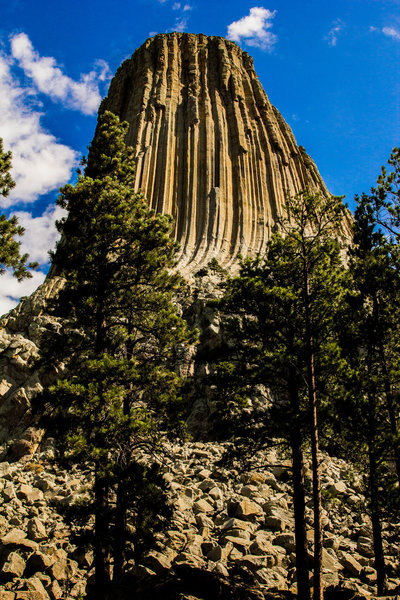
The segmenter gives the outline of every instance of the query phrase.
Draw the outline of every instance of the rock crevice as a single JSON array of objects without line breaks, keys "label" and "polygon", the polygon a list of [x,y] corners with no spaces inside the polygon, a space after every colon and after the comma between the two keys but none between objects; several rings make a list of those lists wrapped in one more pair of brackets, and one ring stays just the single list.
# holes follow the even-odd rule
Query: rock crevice
[{"label": "rock crevice", "polygon": [[263,251],[277,219],[284,212],[285,194],[295,194],[306,186],[328,193],[314,163],[297,144],[292,132],[278,111],[271,104],[256,75],[251,57],[234,43],[218,37],[180,33],[156,35],[147,41],[121,66],[111,84],[108,96],[102,103],[101,110],[110,110],[130,123],[127,141],[135,150],[137,174],[135,187],[142,190],[155,211],[174,215],[175,237],[181,244],[180,269],[191,274],[215,257],[221,265],[230,268],[239,252],[244,256]]}]

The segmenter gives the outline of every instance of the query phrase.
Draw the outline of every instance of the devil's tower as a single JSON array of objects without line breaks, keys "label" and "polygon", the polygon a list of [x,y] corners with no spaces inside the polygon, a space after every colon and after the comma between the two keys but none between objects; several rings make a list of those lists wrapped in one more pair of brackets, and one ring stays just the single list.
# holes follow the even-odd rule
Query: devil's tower
[{"label": "devil's tower", "polygon": [[296,142],[291,130],[277,110],[272,106],[255,73],[252,58],[234,43],[218,37],[180,33],[158,35],[148,40],[119,69],[111,84],[108,96],[103,102],[100,110],[110,110],[129,123],[128,143],[135,149],[137,170],[136,189],[142,189],[154,210],[172,214],[175,222],[175,236],[181,246],[180,268],[186,272],[193,272],[214,257],[225,267],[233,262],[239,251],[242,255],[253,254],[264,249],[277,216],[283,212],[285,193],[293,194],[307,186],[327,192],[313,161]]},{"label": "devil's tower", "polygon": [[[232,268],[239,252],[244,256],[263,250],[279,215],[284,211],[285,193],[293,194],[305,187],[328,193],[314,163],[296,142],[290,128],[269,101],[255,73],[251,57],[232,42],[216,37],[178,33],[173,33],[150,38],[119,69],[111,84],[108,96],[101,105],[101,111],[110,110],[130,124],[127,141],[134,148],[137,168],[135,187],[143,190],[151,206],[157,211],[173,214],[175,226],[174,234],[181,246],[178,269],[189,278],[214,257],[224,267]],[[48,298],[55,294],[60,282],[50,275],[44,284],[30,297],[25,299],[0,321],[0,357],[3,362],[0,384],[0,444],[28,426],[30,401],[48,382],[47,375],[29,367],[31,359],[41,355],[42,334],[51,326],[47,308]],[[208,327],[204,316],[201,327]]]}]

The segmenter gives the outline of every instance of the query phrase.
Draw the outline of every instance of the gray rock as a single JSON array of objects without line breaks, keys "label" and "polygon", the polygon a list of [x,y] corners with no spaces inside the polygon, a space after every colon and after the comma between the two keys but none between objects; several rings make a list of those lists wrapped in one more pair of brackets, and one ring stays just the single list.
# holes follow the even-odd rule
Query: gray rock
[{"label": "gray rock", "polygon": [[176,557],[174,561],[174,564],[185,564],[189,566],[200,568],[204,566],[205,564],[204,560],[199,557],[186,552],[180,552]]},{"label": "gray rock", "polygon": [[255,540],[252,543],[249,548],[249,554],[260,556],[268,554],[269,555],[275,555],[277,551],[276,549],[269,540],[262,536],[257,536]]},{"label": "gray rock", "polygon": [[347,491],[347,487],[345,483],[342,481],[338,481],[332,485],[327,488],[328,492],[333,496],[335,497],[341,494],[343,494]]},{"label": "gray rock", "polygon": [[229,541],[225,546],[217,545],[213,547],[207,555],[208,559],[215,562],[221,561],[225,561],[229,556],[233,548],[233,544]]},{"label": "gray rock", "polygon": [[288,589],[287,582],[288,579],[286,571],[283,571],[283,573],[277,571],[276,569],[262,568],[255,573],[255,579],[266,586],[268,590],[272,591],[279,590],[284,590]]},{"label": "gray rock", "polygon": [[38,500],[43,500],[43,493],[38,489],[31,486],[27,484],[21,484],[21,485],[17,492],[17,497],[22,500],[28,503],[33,503]]},{"label": "gray rock", "polygon": [[25,581],[25,585],[28,590],[32,592],[36,592],[42,596],[43,600],[50,600],[50,598],[44,587],[42,581],[36,576],[32,576],[34,577],[31,577]]},{"label": "gray rock", "polygon": [[9,502],[15,499],[16,497],[15,489],[12,483],[9,482],[8,481],[3,489],[2,494],[3,499],[7,502]]}]

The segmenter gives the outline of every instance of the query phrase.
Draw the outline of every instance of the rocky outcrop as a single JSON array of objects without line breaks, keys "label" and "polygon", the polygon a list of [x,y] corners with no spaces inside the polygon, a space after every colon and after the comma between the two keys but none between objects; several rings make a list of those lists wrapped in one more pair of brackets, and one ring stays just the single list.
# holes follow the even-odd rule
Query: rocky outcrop
[{"label": "rocky outcrop", "polygon": [[[158,536],[158,544],[135,561],[130,557],[126,566],[126,576],[131,580],[126,597],[135,589],[135,597],[215,600],[219,598],[289,599],[296,591],[292,498],[290,482],[290,462],[274,450],[266,451],[257,457],[259,468],[222,467],[219,461],[226,449],[224,444],[194,442],[168,447],[170,458],[164,460],[165,478],[174,512],[166,530]],[[54,507],[54,503],[69,506],[84,499],[91,482],[91,472],[82,468],[67,472],[49,463],[51,444],[47,449],[30,460],[0,465],[0,598],[15,600],[26,598],[41,600],[81,597],[93,580],[93,554],[77,544],[72,535],[80,530],[67,525]],[[324,528],[323,575],[325,587],[336,591],[326,598],[375,598],[376,580],[373,555],[371,523],[366,513],[362,481],[344,461],[324,456],[322,464],[323,520]],[[392,594],[399,594],[400,523],[384,523],[384,541],[389,577],[389,589]],[[306,515],[309,532],[309,553],[312,558],[312,506],[309,498]],[[235,587],[237,581],[248,582],[248,588]],[[173,595],[166,593],[172,587]]]},{"label": "rocky outcrop", "polygon": [[173,215],[175,223],[175,238],[181,243],[180,269],[191,274],[215,257],[222,266],[231,266],[239,252],[244,256],[263,250],[279,215],[285,211],[285,193],[293,194],[307,187],[328,193],[314,163],[301,146],[297,146],[293,133],[276,108],[272,106],[256,75],[251,57],[233,42],[221,38],[175,32],[156,36],[146,41],[117,71],[101,109],[111,111],[130,123],[127,141],[135,150],[137,174],[135,188],[143,190],[151,205],[156,211]]},{"label": "rocky outcrop", "polygon": [[[62,326],[57,320],[49,314],[48,305],[49,299],[55,295],[62,284],[62,280],[58,278],[50,278],[29,297],[22,298],[18,306],[0,319],[0,446],[13,447],[12,453],[13,458],[17,459],[26,454],[32,454],[37,448],[41,438],[41,432],[30,427],[30,407],[32,398],[42,390],[44,386],[48,385],[56,374],[36,367],[36,362],[40,355],[40,349],[43,343],[43,336],[50,331],[56,331]],[[14,447],[13,442],[14,437],[18,440]],[[20,437],[25,430],[24,438]]]}]

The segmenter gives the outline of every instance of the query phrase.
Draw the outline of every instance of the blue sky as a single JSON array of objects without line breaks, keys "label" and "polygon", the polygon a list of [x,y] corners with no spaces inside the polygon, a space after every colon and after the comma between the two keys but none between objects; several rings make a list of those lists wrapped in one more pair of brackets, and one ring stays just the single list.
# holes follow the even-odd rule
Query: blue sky
[{"label": "blue sky", "polygon": [[0,0],[2,18],[0,24],[0,136],[13,152],[14,174],[18,186],[8,199],[2,199],[2,210],[8,214],[17,213],[26,230],[22,246],[41,266],[32,279],[19,284],[8,273],[1,278],[0,314],[14,306],[19,296],[28,294],[43,281],[47,267],[47,252],[55,243],[54,219],[62,215],[54,206],[58,188],[70,180],[93,135],[99,101],[106,94],[110,79],[122,61],[150,36],[175,30],[230,37],[253,56],[256,70],[269,98],[293,129],[297,142],[304,146],[316,163],[330,191],[345,196],[352,209],[354,194],[369,190],[394,146],[400,144],[400,0],[307,0],[299,1],[265,0],[182,0],[95,0],[60,2],[40,0]]}]

